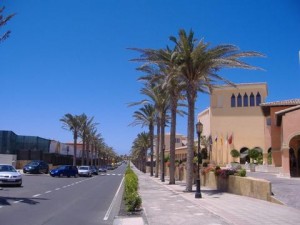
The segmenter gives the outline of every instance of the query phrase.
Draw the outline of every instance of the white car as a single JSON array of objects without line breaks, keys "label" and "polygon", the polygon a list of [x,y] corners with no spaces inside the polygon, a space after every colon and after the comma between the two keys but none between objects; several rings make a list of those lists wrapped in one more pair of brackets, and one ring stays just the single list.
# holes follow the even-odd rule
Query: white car
[{"label": "white car", "polygon": [[92,175],[92,168],[89,166],[79,166],[78,169],[78,175],[81,176],[86,176],[91,177]]},{"label": "white car", "polygon": [[12,185],[21,186],[22,184],[22,177],[21,173],[16,170],[13,166],[6,164],[0,164],[0,186],[5,185]]}]

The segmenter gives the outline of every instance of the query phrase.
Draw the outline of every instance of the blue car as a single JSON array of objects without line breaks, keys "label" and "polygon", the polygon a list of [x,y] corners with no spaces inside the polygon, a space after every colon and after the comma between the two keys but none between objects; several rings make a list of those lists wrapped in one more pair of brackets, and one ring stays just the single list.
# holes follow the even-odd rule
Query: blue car
[{"label": "blue car", "polygon": [[58,167],[54,169],[53,168],[50,172],[50,175],[53,177],[64,177],[64,176],[68,177],[75,176],[73,177],[78,177],[78,170],[76,166],[67,165],[63,165]]}]

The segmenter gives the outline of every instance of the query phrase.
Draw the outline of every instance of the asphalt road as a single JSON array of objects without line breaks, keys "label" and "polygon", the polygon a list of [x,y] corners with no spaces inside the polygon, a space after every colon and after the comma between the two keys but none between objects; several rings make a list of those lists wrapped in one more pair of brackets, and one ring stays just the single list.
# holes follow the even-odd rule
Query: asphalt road
[{"label": "asphalt road", "polygon": [[76,178],[53,178],[46,174],[32,175],[23,174],[23,184],[21,188],[15,187],[4,187],[0,192],[0,225],[16,225],[20,224],[27,225],[65,225],[69,224],[76,225],[91,225],[112,224],[114,217],[118,214],[121,202],[123,188],[120,188],[120,192],[116,194],[122,181],[126,166],[125,164],[116,169],[108,171],[106,175],[100,175],[89,178],[82,177]]}]

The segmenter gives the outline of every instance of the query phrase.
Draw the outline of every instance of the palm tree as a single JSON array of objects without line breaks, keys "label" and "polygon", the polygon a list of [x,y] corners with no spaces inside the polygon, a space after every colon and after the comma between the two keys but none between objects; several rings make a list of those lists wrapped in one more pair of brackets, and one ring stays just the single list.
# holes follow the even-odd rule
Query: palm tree
[{"label": "palm tree", "polygon": [[139,133],[136,139],[134,140],[131,152],[131,154],[133,161],[141,171],[146,172],[147,151],[147,148],[148,150],[150,144],[149,139],[149,133],[145,132],[141,132],[143,133]]},{"label": "palm tree", "polygon": [[92,131],[98,124],[93,121],[94,119],[94,117],[88,118],[86,114],[82,113],[84,114],[79,115],[79,119],[80,127],[81,127],[79,131],[79,136],[82,140],[82,146],[81,163],[83,166],[84,162],[84,158],[88,157],[87,156],[86,148],[86,144],[88,133]]},{"label": "palm tree", "polygon": [[[146,83],[144,88],[142,88],[140,92],[144,95],[151,99],[145,99],[139,102],[137,102],[129,104],[129,106],[132,106],[140,104],[152,104],[154,107],[157,113],[156,126],[157,124],[156,146],[156,166],[155,177],[158,177],[159,165],[159,158],[162,158],[161,159],[161,168],[163,168],[163,163],[164,163],[163,159],[164,151],[164,141],[166,118],[167,111],[169,107],[169,98],[165,88],[164,89],[161,82],[162,80],[160,79],[155,82],[150,82]],[[161,178],[163,178],[163,172],[161,169]],[[159,148],[160,150],[161,156],[159,157]]]},{"label": "palm tree", "polygon": [[63,129],[69,130],[73,133],[74,147],[73,164],[73,166],[76,166],[77,150],[77,142],[79,130],[81,129],[81,125],[80,123],[79,116],[77,115],[73,115],[69,113],[66,113],[60,120],[63,124]]},{"label": "palm tree", "polygon": [[197,92],[211,93],[214,86],[219,82],[228,83],[226,84],[234,85],[233,83],[218,75],[217,72],[224,68],[258,69],[238,59],[245,57],[262,56],[262,54],[255,52],[240,52],[236,46],[232,45],[220,45],[209,49],[209,44],[201,40],[200,42],[196,42],[193,31],[190,31],[188,35],[184,30],[180,30],[178,39],[175,37],[171,36],[170,39],[175,45],[175,53],[173,56],[179,69],[178,79],[185,83],[185,89],[188,107],[188,137],[187,164],[186,191],[192,191],[193,167],[194,128],[195,118],[195,104],[197,97]]},{"label": "palm tree", "polygon": [[165,132],[166,120],[167,112],[169,108],[169,96],[166,90],[161,83],[164,80],[159,80],[157,83],[148,85],[148,87],[142,88],[141,93],[149,97],[154,104],[154,106],[157,112],[157,136],[156,157],[156,175],[158,178],[159,150],[160,148],[160,160],[161,176],[161,180],[164,181],[164,162],[165,140]]},{"label": "palm tree", "polygon": [[142,49],[134,48],[130,49],[140,52],[141,54],[140,58],[131,60],[134,61],[144,62],[146,63],[139,68],[137,68],[141,71],[146,72],[146,76],[140,78],[140,80],[145,80],[150,83],[154,83],[159,80],[163,79],[163,85],[166,89],[169,96],[170,103],[171,117],[170,145],[170,184],[175,184],[175,152],[176,130],[176,121],[177,113],[183,114],[183,112],[177,110],[178,105],[178,101],[183,99],[182,91],[183,89],[183,83],[178,80],[176,75],[178,72],[178,67],[173,59],[174,50],[172,50],[168,47],[165,49],[158,50],[148,49]]},{"label": "palm tree", "polygon": [[153,155],[154,151],[153,147],[154,133],[154,126],[157,118],[155,109],[153,105],[151,104],[147,104],[138,110],[140,111],[135,111],[133,117],[134,117],[134,121],[130,124],[134,126],[139,125],[143,126],[141,127],[148,126],[149,131],[150,147],[150,176],[153,176]]},{"label": "palm tree", "polygon": [[[11,14],[5,17],[3,14],[3,12],[5,8],[4,6],[0,8],[0,27],[5,26],[10,19],[15,16],[15,14]],[[5,34],[0,35],[0,43],[9,37],[9,36],[11,32],[11,30],[10,32],[9,30],[4,33]]]}]

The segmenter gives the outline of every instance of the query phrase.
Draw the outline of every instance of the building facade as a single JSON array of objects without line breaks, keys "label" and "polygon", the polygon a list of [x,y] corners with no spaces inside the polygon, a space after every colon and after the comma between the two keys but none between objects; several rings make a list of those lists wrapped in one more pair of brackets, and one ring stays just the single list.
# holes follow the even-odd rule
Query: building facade
[{"label": "building facade", "polygon": [[271,147],[270,150],[272,154],[272,160],[273,164],[277,167],[282,167],[282,172],[284,176],[299,177],[300,175],[300,99],[293,99],[290,100],[271,102],[261,104],[261,107],[267,122],[266,125],[266,130],[270,135],[270,139],[265,142],[270,142]]},{"label": "building facade", "polygon": [[255,148],[262,152],[264,157],[263,161],[266,163],[268,151],[270,144],[266,142],[268,134],[265,130],[265,118],[260,107],[260,104],[265,102],[267,95],[267,87],[266,83],[250,83],[246,84],[237,84],[235,87],[226,85],[217,87],[213,89],[210,99],[210,107],[202,112],[198,114],[198,119],[204,126],[202,135],[203,135],[210,139],[210,150],[211,160],[216,164],[223,166],[233,161],[230,152],[233,148],[237,150],[241,153],[240,162],[243,163],[249,161],[248,154],[248,150]]}]

